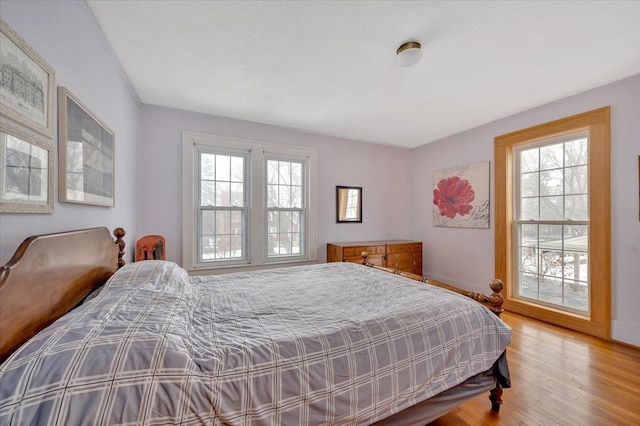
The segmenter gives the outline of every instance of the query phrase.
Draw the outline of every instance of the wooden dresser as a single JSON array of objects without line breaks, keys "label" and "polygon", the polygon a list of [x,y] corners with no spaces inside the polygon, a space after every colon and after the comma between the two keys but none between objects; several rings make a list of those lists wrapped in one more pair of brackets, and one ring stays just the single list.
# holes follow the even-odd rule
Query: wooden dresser
[{"label": "wooden dresser", "polygon": [[342,261],[360,263],[362,262],[361,252],[366,251],[368,255],[367,261],[376,265],[387,267],[413,273],[418,275],[422,275],[422,242],[409,241],[405,240],[391,240],[387,241],[371,241],[336,243],[327,243],[327,262],[338,262]]}]

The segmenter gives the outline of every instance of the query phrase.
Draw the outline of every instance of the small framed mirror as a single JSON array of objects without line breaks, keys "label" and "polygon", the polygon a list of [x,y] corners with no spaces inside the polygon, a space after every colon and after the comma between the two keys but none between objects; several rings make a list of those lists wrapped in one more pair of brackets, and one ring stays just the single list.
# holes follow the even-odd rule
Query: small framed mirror
[{"label": "small framed mirror", "polygon": [[336,189],[337,223],[362,223],[362,187],[337,186]]}]

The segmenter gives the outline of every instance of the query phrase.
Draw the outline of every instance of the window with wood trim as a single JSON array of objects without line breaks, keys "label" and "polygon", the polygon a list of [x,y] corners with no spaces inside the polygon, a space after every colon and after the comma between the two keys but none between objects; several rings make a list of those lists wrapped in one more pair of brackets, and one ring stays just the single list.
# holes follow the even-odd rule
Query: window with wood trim
[{"label": "window with wood trim", "polygon": [[496,233],[495,262],[496,276],[507,284],[505,309],[527,315],[603,338],[610,337],[610,110],[608,107],[515,132],[495,138],[496,214]]}]

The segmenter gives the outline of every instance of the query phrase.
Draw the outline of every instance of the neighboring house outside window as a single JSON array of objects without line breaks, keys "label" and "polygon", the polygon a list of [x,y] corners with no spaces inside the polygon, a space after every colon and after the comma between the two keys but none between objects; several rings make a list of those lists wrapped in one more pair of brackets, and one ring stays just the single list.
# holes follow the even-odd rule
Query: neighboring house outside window
[{"label": "neighboring house outside window", "polygon": [[189,270],[228,267],[255,267],[276,263],[313,261],[317,260],[315,199],[316,151],[311,148],[296,147],[183,132],[183,266]]}]

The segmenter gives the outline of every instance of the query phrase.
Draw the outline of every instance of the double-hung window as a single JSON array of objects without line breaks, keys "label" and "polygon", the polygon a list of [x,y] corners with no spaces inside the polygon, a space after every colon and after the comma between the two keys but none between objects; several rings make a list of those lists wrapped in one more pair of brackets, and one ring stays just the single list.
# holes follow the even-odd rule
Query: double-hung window
[{"label": "double-hung window", "polygon": [[247,180],[245,174],[248,152],[211,147],[204,145],[195,145],[199,188],[196,201],[196,214],[198,237],[197,244],[197,258],[200,263],[231,262],[244,262],[247,258],[246,242],[247,238]]},{"label": "double-hung window", "polygon": [[514,148],[516,174],[514,233],[517,239],[514,269],[518,270],[514,295],[519,298],[581,315],[589,315],[589,273],[588,148],[588,133],[579,132],[557,138],[553,138]]},{"label": "double-hung window", "polygon": [[316,152],[312,149],[183,132],[183,265],[186,269],[197,270],[225,267],[257,267],[277,263],[313,261],[317,259],[315,198]]},{"label": "double-hung window", "polygon": [[305,168],[305,161],[301,159],[285,159],[282,155],[270,156],[266,157],[267,183],[267,198],[266,202],[268,227],[267,258],[290,257],[304,255],[305,227],[305,177],[303,172]]},{"label": "double-hung window", "polygon": [[603,338],[610,338],[611,268],[610,141],[610,108],[606,107],[521,130],[495,138],[495,229],[495,275],[506,283],[505,309],[523,314]]}]

